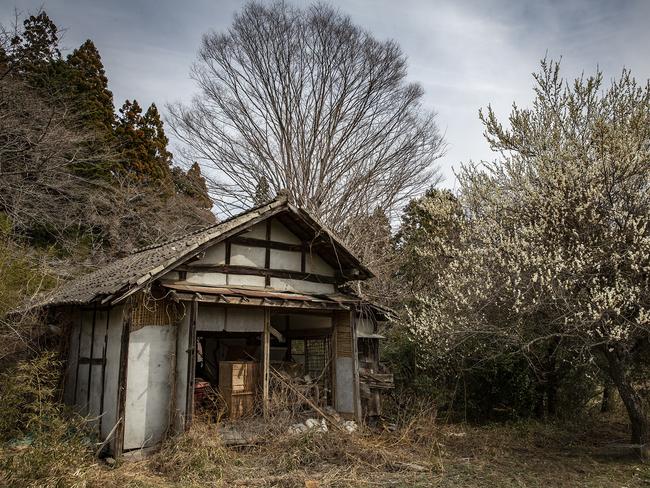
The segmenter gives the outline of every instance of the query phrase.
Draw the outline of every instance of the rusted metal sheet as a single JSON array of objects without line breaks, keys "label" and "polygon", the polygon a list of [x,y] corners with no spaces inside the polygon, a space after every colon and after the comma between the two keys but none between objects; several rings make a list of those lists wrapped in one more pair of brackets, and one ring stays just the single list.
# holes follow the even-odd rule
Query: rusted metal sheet
[{"label": "rusted metal sheet", "polygon": [[235,305],[242,305],[268,307],[343,310],[349,310],[348,306],[338,301],[329,300],[320,295],[312,295],[256,289],[225,287],[213,287],[188,284],[184,282],[163,282],[161,286],[176,292],[179,299],[195,299],[199,301]]},{"label": "rusted metal sheet", "polygon": [[329,301],[312,295],[293,293],[280,292],[268,290],[242,288],[234,287],[213,287],[201,285],[195,285],[184,282],[165,282],[161,285],[167,288],[184,291],[213,294],[220,294],[239,295],[253,297],[262,297],[277,298],[291,300]]}]

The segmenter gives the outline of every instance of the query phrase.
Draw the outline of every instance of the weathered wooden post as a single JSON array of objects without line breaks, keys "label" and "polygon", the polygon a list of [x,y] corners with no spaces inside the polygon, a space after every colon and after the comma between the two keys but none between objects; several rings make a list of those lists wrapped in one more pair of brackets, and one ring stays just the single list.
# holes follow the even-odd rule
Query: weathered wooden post
[{"label": "weathered wooden post", "polygon": [[265,307],[264,312],[263,348],[262,368],[263,380],[263,410],[264,418],[267,419],[269,415],[269,392],[270,370],[270,310]]}]

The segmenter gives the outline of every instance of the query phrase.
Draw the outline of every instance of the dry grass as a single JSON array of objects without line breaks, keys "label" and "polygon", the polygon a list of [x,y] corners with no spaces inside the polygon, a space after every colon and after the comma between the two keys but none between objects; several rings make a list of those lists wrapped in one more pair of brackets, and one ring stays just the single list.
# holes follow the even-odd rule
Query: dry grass
[{"label": "dry grass", "polygon": [[197,483],[217,483],[223,479],[225,469],[235,460],[235,453],[224,447],[221,441],[215,424],[197,422],[190,431],[183,435],[169,439],[150,461],[148,467],[151,471],[173,482],[180,482],[184,484]]},{"label": "dry grass", "polygon": [[[624,423],[612,418],[602,418],[578,425],[528,422],[482,426],[472,426],[461,424],[437,425],[429,412],[406,421],[396,432],[361,432],[349,434],[333,430],[293,435],[286,434],[286,428],[292,419],[277,419],[264,432],[267,436],[255,445],[233,449],[224,447],[216,424],[197,422],[189,432],[168,441],[158,453],[144,460],[120,463],[112,468],[100,462],[78,457],[78,466],[65,472],[69,475],[58,485],[48,478],[50,486],[67,486],[114,488],[141,487],[228,487],[232,486],[291,487],[317,486],[321,487],[374,486],[408,487],[414,486],[465,487],[592,487],[615,486],[632,488],[650,486],[650,465],[640,463],[638,459],[615,449],[611,443],[626,442],[628,433]],[[250,421],[241,421],[240,427],[256,424]],[[12,486],[24,486],[14,477]],[[64,462],[75,464],[69,455]],[[77,478],[68,474],[78,472]]]},{"label": "dry grass", "polygon": [[477,427],[453,426],[441,429],[443,454],[442,459],[446,471],[438,486],[485,486],[489,485],[508,487],[603,487],[607,486],[632,487],[650,486],[650,466],[642,464],[632,452],[617,449],[614,443],[627,443],[628,435],[626,426],[618,421],[607,419],[580,425],[564,424],[545,424],[534,422]]}]

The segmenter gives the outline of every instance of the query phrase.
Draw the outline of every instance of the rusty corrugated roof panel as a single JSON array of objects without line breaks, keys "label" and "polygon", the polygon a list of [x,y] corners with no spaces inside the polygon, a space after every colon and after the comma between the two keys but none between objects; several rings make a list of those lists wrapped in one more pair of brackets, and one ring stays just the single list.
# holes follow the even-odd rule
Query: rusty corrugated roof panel
[{"label": "rusty corrugated roof panel", "polygon": [[331,300],[322,295],[315,295],[257,288],[197,285],[175,281],[164,281],[160,283],[163,287],[188,296],[206,295],[218,297],[212,301],[216,303],[251,305],[295,308],[322,308],[334,310],[348,310],[350,307],[338,300]]},{"label": "rusty corrugated roof panel", "polygon": [[162,286],[173,290],[212,294],[225,294],[264,298],[265,297],[292,300],[333,301],[320,298],[320,295],[313,295],[283,291],[278,291],[267,289],[250,287],[214,286],[190,284],[184,281],[161,281]]}]

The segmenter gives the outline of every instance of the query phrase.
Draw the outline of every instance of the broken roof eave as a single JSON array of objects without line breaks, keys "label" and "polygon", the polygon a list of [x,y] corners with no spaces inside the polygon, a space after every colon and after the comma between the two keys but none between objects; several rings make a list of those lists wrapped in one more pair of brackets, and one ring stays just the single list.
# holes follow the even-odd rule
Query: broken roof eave
[{"label": "broken roof eave", "polygon": [[238,287],[194,285],[176,281],[160,282],[162,287],[171,291],[176,300],[196,301],[228,305],[236,305],[293,309],[296,308],[314,310],[350,310],[350,306],[338,301],[327,298],[322,295],[277,291],[258,288],[248,288]]}]

